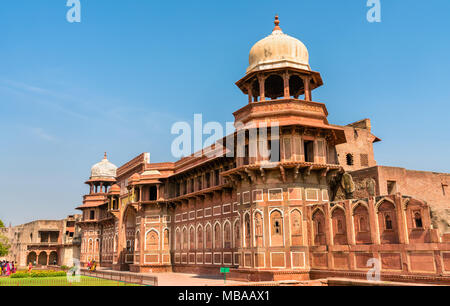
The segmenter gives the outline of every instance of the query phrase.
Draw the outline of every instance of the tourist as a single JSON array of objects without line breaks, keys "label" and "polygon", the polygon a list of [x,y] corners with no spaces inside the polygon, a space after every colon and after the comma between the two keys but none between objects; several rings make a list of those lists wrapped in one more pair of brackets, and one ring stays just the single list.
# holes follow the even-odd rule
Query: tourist
[{"label": "tourist", "polygon": [[31,261],[28,266],[28,273],[31,273],[33,266]]},{"label": "tourist", "polygon": [[6,262],[6,276],[10,276],[11,272],[10,263],[8,262]]},{"label": "tourist", "polygon": [[16,272],[16,268],[15,263],[16,262],[12,261],[12,274],[15,274]]},{"label": "tourist", "polygon": [[91,270],[92,263],[90,260],[87,265],[88,272],[89,271]]}]

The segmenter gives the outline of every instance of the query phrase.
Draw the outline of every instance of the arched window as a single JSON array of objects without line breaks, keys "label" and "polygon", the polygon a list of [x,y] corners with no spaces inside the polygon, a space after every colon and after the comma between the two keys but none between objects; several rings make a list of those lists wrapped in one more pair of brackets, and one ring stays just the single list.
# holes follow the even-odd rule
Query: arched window
[{"label": "arched window", "polygon": [[398,244],[399,242],[398,226],[396,217],[398,216],[396,211],[395,204],[390,201],[385,199],[377,205],[378,209],[378,217],[380,228],[380,242],[383,244]]},{"label": "arched window", "polygon": [[238,221],[234,223],[234,248],[238,248],[241,247],[241,239],[240,228],[239,221]]},{"label": "arched window", "polygon": [[302,245],[302,221],[301,214],[298,210],[294,210],[290,212],[291,232],[291,244],[294,246],[298,246]]},{"label": "arched window", "polygon": [[197,249],[202,250],[204,246],[203,245],[203,228],[200,226],[198,226],[197,231]]},{"label": "arched window", "polygon": [[195,231],[194,227],[191,227],[190,230],[190,236],[189,234],[190,240],[190,250],[194,250],[195,248]]},{"label": "arched window", "polygon": [[181,232],[179,228],[177,228],[176,231],[176,248],[178,251],[182,249],[182,241]]},{"label": "arched window", "polygon": [[414,219],[416,228],[422,228],[423,226],[422,218],[420,212],[416,212],[414,215]]},{"label": "arched window", "polygon": [[231,248],[231,238],[232,240],[231,231],[231,224],[229,222],[225,222],[224,225],[224,248]]},{"label": "arched window", "polygon": [[313,214],[312,218],[314,226],[315,233],[314,234],[314,244],[317,245],[325,245],[327,244],[324,226],[325,222],[325,217],[323,211],[319,209],[317,209]]},{"label": "arched window", "polygon": [[183,235],[182,239],[183,243],[183,249],[186,250],[188,249],[188,235],[187,228],[183,228]]},{"label": "arched window", "polygon": [[244,239],[245,245],[246,247],[250,247],[251,236],[251,232],[250,219],[249,214],[246,214],[245,217],[244,228],[245,226],[245,241]]},{"label": "arched window", "polygon": [[221,248],[221,237],[220,224],[217,223],[214,227],[214,248],[217,249]]},{"label": "arched window", "polygon": [[169,249],[170,247],[170,233],[169,229],[165,229],[164,232],[164,240],[163,245],[165,250]]},{"label": "arched window", "polygon": [[271,226],[271,245],[274,246],[282,246],[283,244],[283,221],[281,212],[277,210],[275,210],[270,214]]},{"label": "arched window", "polygon": [[207,248],[211,249],[212,247],[212,231],[211,226],[209,223],[206,227],[205,231],[206,237],[206,248]]},{"label": "arched window", "polygon": [[388,230],[392,230],[393,228],[392,224],[392,220],[390,216],[391,215],[386,215],[385,218],[385,229]]},{"label": "arched window", "polygon": [[259,247],[263,247],[264,242],[263,241],[263,220],[262,215],[260,212],[256,212],[255,215],[255,236],[256,246]]},{"label": "arched window", "polygon": [[335,245],[346,245],[347,243],[346,227],[345,216],[345,211],[338,207],[337,208],[333,210],[332,214],[333,232],[333,240]]}]

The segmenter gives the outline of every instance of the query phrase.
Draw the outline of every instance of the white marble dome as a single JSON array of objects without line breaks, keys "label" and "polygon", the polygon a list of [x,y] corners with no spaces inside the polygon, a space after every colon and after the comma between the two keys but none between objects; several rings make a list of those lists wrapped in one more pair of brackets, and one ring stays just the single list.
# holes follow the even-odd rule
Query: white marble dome
[{"label": "white marble dome", "polygon": [[256,43],[252,48],[249,55],[249,66],[246,73],[250,73],[256,71],[278,68],[290,67],[308,70],[311,70],[309,64],[309,55],[306,46],[299,40],[284,33],[279,26],[278,15],[275,18],[275,27],[273,31],[270,35]]},{"label": "white marble dome", "polygon": [[91,167],[91,179],[102,178],[115,178],[116,176],[117,167],[115,165],[108,161],[107,157],[105,152],[105,155],[104,159],[100,162]]}]

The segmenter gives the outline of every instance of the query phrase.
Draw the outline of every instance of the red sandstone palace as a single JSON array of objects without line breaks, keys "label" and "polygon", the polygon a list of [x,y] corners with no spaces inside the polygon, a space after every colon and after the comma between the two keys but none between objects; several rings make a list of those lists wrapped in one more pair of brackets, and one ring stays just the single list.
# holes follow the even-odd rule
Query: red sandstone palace
[{"label": "red sandstone palace", "polygon": [[[324,84],[320,74],[309,67],[308,51],[302,42],[283,33],[276,18],[274,31],[254,45],[250,52],[250,64],[244,77],[235,84],[248,96],[248,104],[235,112],[236,133],[225,138],[226,144],[235,143],[240,131],[245,138],[242,157],[230,157],[222,146],[214,145],[204,150],[220,152],[213,157],[199,154],[173,162],[151,163],[149,153],[144,153],[118,168],[105,159],[93,166],[88,182],[91,191],[83,197],[81,226],[82,232],[81,263],[96,260],[101,267],[139,272],[179,271],[219,274],[219,267],[227,266],[231,268],[233,278],[252,280],[307,279],[328,276],[365,277],[368,259],[375,258],[380,261],[383,278],[397,280],[435,280],[450,281],[450,238],[448,223],[450,208],[449,174],[413,171],[397,168],[376,166],[372,144],[381,140],[371,133],[370,121],[366,119],[342,127],[328,123],[326,104],[313,102],[312,91]],[[264,157],[258,150],[256,155],[249,154],[257,140],[250,137],[250,131],[262,123],[279,125],[279,134],[268,133],[270,141],[262,145],[278,144],[279,156]]]}]

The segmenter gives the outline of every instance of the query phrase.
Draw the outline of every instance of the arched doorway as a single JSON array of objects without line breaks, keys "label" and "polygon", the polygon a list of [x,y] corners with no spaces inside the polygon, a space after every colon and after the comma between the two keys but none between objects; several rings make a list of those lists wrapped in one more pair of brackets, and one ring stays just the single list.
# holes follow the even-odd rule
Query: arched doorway
[{"label": "arched doorway", "polygon": [[34,266],[37,262],[37,254],[33,251],[34,252],[30,252],[27,257],[27,266],[30,263],[32,263]]},{"label": "arched doorway", "polygon": [[49,265],[58,265],[58,255],[56,251],[52,251],[49,256]]},{"label": "arched doorway", "polygon": [[48,262],[47,260],[48,258],[47,253],[44,251],[45,252],[41,252],[38,257],[38,265],[46,266]]},{"label": "arched doorway", "polygon": [[134,263],[135,242],[136,228],[136,212],[133,207],[128,207],[124,215],[124,220],[123,225],[124,229],[123,233],[125,234],[125,248],[123,252],[123,263],[127,266]]}]

